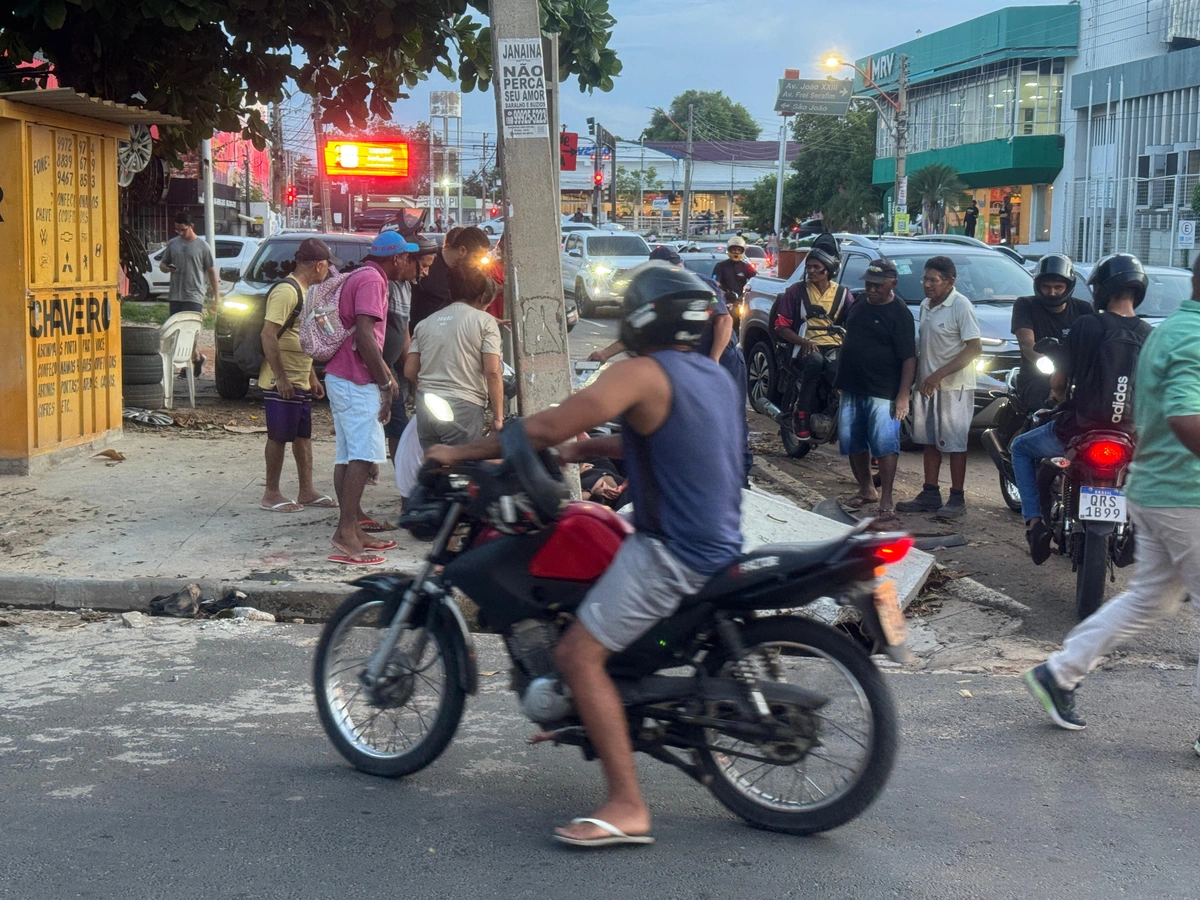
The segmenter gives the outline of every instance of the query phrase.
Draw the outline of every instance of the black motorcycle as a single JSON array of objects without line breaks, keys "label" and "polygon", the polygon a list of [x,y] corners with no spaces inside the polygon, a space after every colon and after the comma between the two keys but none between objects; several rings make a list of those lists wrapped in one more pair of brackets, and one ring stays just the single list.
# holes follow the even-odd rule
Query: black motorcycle
[{"label": "black motorcycle", "polygon": [[1015,366],[1007,375],[1005,392],[993,392],[992,396],[1000,398],[993,426],[982,433],[981,442],[998,470],[1000,494],[1010,511],[1021,512],[1021,496],[1016,484],[1010,448],[1013,440],[1033,427],[1033,416],[1036,411],[1029,408],[1016,389],[1020,368]]},{"label": "black motorcycle", "polygon": [[[904,622],[885,566],[902,558],[913,542],[905,534],[865,534],[861,526],[842,538],[821,543],[768,545],[746,554],[608,665],[626,706],[633,747],[688,774],[731,810],[756,826],[794,834],[819,832],[845,823],[866,809],[884,787],[896,759],[897,730],[894,700],[863,646],[840,631],[792,612],[824,596],[859,609],[865,641],[897,660],[907,659]],[[595,755],[554,662],[555,647],[588,589],[607,568],[631,528],[620,517],[595,503],[565,503],[565,486],[555,453],[534,453],[518,419],[503,430],[504,461],[425,471],[400,523],[417,537],[433,540],[426,562],[416,578],[386,573],[364,577],[327,623],[315,654],[314,685],[321,723],[339,752],[361,771],[383,776],[408,776],[433,762],[450,743],[478,679],[472,641],[453,595],[457,589],[477,604],[480,624],[502,636],[512,660],[511,684],[524,714],[561,744],[579,746],[588,760]]]},{"label": "black motorcycle", "polygon": [[[807,412],[806,421],[809,437],[799,438],[796,431],[800,385],[800,376],[791,374],[800,366],[800,358],[793,359],[792,354],[796,346],[779,340],[776,344],[776,371],[783,373],[785,382],[781,407],[766,399],[761,402],[757,411],[771,416],[780,426],[780,436],[786,453],[793,458],[803,458],[817,445],[838,440],[840,407],[839,396],[830,378],[823,377],[817,389],[813,409]],[[820,352],[831,365],[836,364],[841,346],[818,347],[814,352]],[[822,332],[845,336],[845,329],[840,326],[810,326],[807,333]]]}]

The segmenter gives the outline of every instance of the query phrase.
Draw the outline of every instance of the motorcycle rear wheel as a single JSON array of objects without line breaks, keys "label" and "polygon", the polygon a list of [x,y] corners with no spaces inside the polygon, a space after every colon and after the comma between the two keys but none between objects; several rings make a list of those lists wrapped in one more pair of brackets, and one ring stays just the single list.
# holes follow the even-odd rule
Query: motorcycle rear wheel
[{"label": "motorcycle rear wheel", "polygon": [[395,607],[371,592],[359,591],[346,599],[326,624],[316,650],[313,673],[315,696],[321,725],[338,751],[361,772],[386,777],[400,777],[421,770],[438,757],[452,740],[463,712],[466,697],[457,679],[456,644],[449,625],[440,619],[428,632],[425,648],[419,660],[412,658],[418,631],[403,631],[381,680],[385,683],[373,693],[359,681],[369,659],[386,633]]},{"label": "motorcycle rear wheel", "polygon": [[1108,569],[1109,547],[1113,529],[1111,525],[1100,523],[1082,523],[1083,530],[1079,537],[1083,541],[1082,557],[1077,567],[1076,603],[1077,615],[1080,621],[1085,619],[1097,611],[1104,602],[1105,581]]},{"label": "motorcycle rear wheel", "polygon": [[780,424],[780,436],[786,454],[793,459],[801,459],[808,455],[813,446],[811,442],[797,438],[793,429],[788,424]]},{"label": "motorcycle rear wheel", "polygon": [[1020,492],[1015,483],[1007,477],[1004,473],[999,473],[999,480],[1000,493],[1007,507],[1014,512],[1020,512],[1022,508]]},{"label": "motorcycle rear wheel", "polygon": [[[827,694],[829,703],[810,714],[818,740],[806,753],[788,745],[753,745],[708,728],[705,743],[722,746],[727,752],[697,750],[702,767],[710,778],[710,790],[723,805],[755,827],[797,835],[817,833],[840,826],[861,814],[880,794],[894,766],[898,745],[898,730],[894,701],[881,675],[864,651],[841,633],[821,623],[801,617],[771,616],[750,622],[741,629],[743,642],[765,678],[770,676],[769,656],[774,655],[786,681]],[[839,745],[855,753],[848,745],[858,746],[860,759],[853,763],[838,760],[830,755]],[[712,673],[728,672],[729,660],[713,659]],[[774,754],[779,762],[764,763],[745,756],[760,757]],[[807,800],[791,795],[799,774],[799,791],[808,794]],[[845,716],[858,706],[860,723],[850,722]],[[823,688],[839,683],[845,685],[837,696]]]}]

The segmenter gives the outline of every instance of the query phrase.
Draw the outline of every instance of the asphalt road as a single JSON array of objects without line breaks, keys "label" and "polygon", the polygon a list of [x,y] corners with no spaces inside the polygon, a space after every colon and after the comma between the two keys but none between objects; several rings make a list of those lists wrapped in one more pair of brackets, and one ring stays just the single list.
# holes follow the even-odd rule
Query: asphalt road
[{"label": "asphalt road", "polygon": [[43,898],[607,898],[877,897],[992,898],[1197,897],[1200,865],[1194,852],[1195,811],[1200,801],[1200,763],[1190,749],[1197,723],[1188,671],[1135,669],[1098,673],[1086,685],[1087,732],[1070,734],[1051,728],[1012,677],[892,674],[887,680],[899,699],[904,740],[897,770],[882,798],[858,820],[823,837],[795,838],[747,828],[681,774],[645,759],[639,761],[659,843],[650,848],[583,853],[550,842],[551,827],[592,808],[600,793],[599,771],[571,749],[523,744],[532,727],[518,716],[495,644],[481,645],[484,693],[471,699],[456,741],[439,761],[408,780],[390,781],[357,774],[334,752],[317,725],[307,678],[317,631],[313,626],[166,622],[139,630],[109,622],[65,628],[0,628],[0,779],[4,783],[0,855],[0,898]]}]

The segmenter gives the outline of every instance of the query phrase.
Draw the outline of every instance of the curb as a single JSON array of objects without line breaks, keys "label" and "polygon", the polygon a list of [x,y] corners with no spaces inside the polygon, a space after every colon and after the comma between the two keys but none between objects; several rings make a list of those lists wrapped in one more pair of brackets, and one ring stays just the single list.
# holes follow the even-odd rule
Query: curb
[{"label": "curb", "polygon": [[803,484],[792,476],[777,467],[760,456],[754,456],[754,465],[771,481],[786,488],[793,496],[787,498],[802,508],[812,511],[815,506],[827,498]]},{"label": "curb", "polygon": [[986,586],[966,576],[948,581],[937,589],[937,591],[957,599],[998,610],[1019,618],[1030,612],[1032,608],[1002,592]]},{"label": "curb", "polygon": [[0,603],[19,607],[64,610],[91,609],[116,612],[133,611],[148,612],[153,597],[174,593],[192,583],[198,586],[205,597],[221,598],[230,591],[237,590],[247,594],[246,604],[283,618],[325,619],[354,587],[347,582],[281,582],[276,584],[260,581],[232,581],[208,578],[192,579],[157,577],[115,579],[79,578],[32,575],[0,574]]}]

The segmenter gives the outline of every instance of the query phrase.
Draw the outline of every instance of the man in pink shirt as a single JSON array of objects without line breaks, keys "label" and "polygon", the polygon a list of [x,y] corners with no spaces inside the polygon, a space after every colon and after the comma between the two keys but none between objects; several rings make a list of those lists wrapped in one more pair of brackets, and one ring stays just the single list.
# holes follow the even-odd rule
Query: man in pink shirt
[{"label": "man in pink shirt", "polygon": [[379,551],[395,548],[396,542],[377,540],[362,529],[361,522],[367,518],[361,508],[361,498],[373,464],[387,461],[384,426],[390,417],[392,398],[399,388],[382,355],[388,310],[388,281],[412,280],[417,272],[419,247],[392,230],[377,235],[362,267],[350,275],[340,293],[340,320],[352,334],[325,366],[325,386],[334,420],[336,440],[334,485],[340,508],[339,523],[331,542],[337,552],[329,560],[348,565],[375,565],[385,562]]}]

